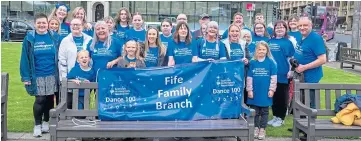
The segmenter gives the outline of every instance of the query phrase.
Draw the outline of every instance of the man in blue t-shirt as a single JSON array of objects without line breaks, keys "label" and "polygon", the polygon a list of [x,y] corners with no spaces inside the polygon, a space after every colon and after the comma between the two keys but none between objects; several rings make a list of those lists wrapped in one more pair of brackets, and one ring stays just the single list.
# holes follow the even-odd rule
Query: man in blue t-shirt
[{"label": "man in blue t-shirt", "polygon": [[[301,32],[302,36],[302,40],[298,44],[295,50],[294,58],[298,61],[300,65],[296,68],[296,71],[300,73],[304,73],[304,81],[307,83],[317,83],[321,80],[322,76],[323,78],[322,65],[326,63],[326,51],[324,47],[325,46],[322,37],[313,31],[312,30],[312,24],[311,20],[306,17],[301,17],[298,23],[299,31]],[[311,108],[315,108],[315,90],[311,90],[310,93]]]}]

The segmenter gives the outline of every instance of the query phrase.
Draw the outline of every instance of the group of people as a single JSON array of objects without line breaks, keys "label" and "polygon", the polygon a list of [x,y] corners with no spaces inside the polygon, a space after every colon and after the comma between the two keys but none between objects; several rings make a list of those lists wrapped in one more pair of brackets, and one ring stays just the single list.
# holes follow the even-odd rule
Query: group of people
[{"label": "group of people", "polygon": [[[207,14],[202,14],[199,21],[201,28],[192,33],[187,23],[187,17],[184,13],[178,15],[175,29],[169,19],[164,19],[161,23],[162,34],[155,28],[151,27],[147,30],[143,29],[143,16],[137,12],[131,15],[127,8],[121,8],[114,19],[110,17],[106,17],[93,26],[86,21],[86,14],[84,8],[78,7],[71,12],[68,6],[64,4],[57,4],[52,13],[48,16],[44,14],[37,14],[34,19],[35,31],[28,32],[23,42],[20,66],[21,78],[29,95],[36,96],[33,108],[35,123],[33,135],[39,137],[45,132],[49,132],[49,110],[54,107],[54,94],[57,105],[59,101],[59,83],[63,77],[78,84],[96,81],[96,74],[98,69],[109,69],[113,67],[130,68],[137,68],[171,66],[202,61],[225,60],[242,60],[246,66],[245,102],[252,108],[256,110],[255,127],[255,138],[264,139],[266,135],[265,131],[267,124],[278,127],[284,124],[288,102],[289,82],[293,75],[289,61],[293,57],[301,63],[295,70],[300,73],[304,73],[306,83],[318,83],[322,76],[322,66],[326,61],[324,43],[321,36],[312,31],[312,22],[306,17],[293,17],[286,21],[276,21],[273,28],[265,26],[263,14],[256,14],[255,23],[252,29],[245,26],[243,20],[243,15],[238,12],[233,15],[233,22],[226,30],[223,35],[219,35],[219,27],[217,21],[211,21]],[[84,102],[84,93],[80,91],[78,108],[82,109]],[[268,110],[271,105],[274,118],[268,122]],[[72,93],[68,91],[68,108],[71,108]],[[68,18],[72,19],[68,24]],[[315,101],[311,97],[311,103]]]}]

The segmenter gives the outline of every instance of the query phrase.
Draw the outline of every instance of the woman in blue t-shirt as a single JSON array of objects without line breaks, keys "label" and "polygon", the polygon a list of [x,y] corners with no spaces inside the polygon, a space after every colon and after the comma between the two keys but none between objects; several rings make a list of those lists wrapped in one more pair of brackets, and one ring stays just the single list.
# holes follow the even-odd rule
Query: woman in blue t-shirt
[{"label": "woman in blue t-shirt", "polygon": [[269,38],[269,36],[266,30],[266,28],[265,24],[261,23],[256,23],[254,26],[254,34],[252,36],[252,43],[256,45],[258,45],[256,44],[260,41],[263,41],[268,42]]},{"label": "woman in blue t-shirt", "polygon": [[296,41],[292,36],[287,36],[287,26],[286,22],[282,21],[276,21],[272,37],[268,42],[272,55],[276,61],[278,70],[277,77],[277,88],[273,100],[272,110],[274,115],[273,119],[268,122],[268,124],[274,127],[278,127],[284,124],[284,120],[286,115],[288,103],[289,84],[289,80],[292,76],[291,65],[290,67],[289,59],[293,57],[295,51],[295,47]]},{"label": "woman in blue t-shirt", "polygon": [[219,35],[219,30],[217,22],[213,21],[212,21],[207,24],[206,33],[206,35],[204,39],[199,41],[198,44],[199,53],[198,58],[199,61],[211,60],[215,60],[226,59],[225,46],[223,42],[219,41],[218,37]]},{"label": "woman in blue t-shirt", "polygon": [[277,83],[277,66],[275,61],[274,61],[267,43],[261,40],[256,47],[256,51],[255,55],[249,64],[249,69],[247,75],[247,83],[246,88],[248,92],[248,96],[247,103],[250,107],[256,111],[255,121],[255,137],[261,140],[265,138],[266,134],[266,130],[268,117],[269,113],[269,106],[271,106],[274,93],[276,91]]},{"label": "woman in blue t-shirt", "polygon": [[117,37],[121,40],[125,40],[125,32],[130,29],[131,16],[129,10],[127,8],[123,7],[121,8],[120,8],[115,18],[115,28],[117,33]]},{"label": "woman in blue t-shirt", "polygon": [[48,30],[48,20],[45,14],[40,13],[35,15],[35,21],[34,25],[35,27],[35,31],[29,31],[23,41],[22,48],[20,63],[20,71],[21,81],[24,83],[27,93],[32,96],[35,96],[35,100],[33,108],[35,123],[33,134],[34,137],[41,137],[43,132],[49,132],[49,111],[53,108],[54,104],[54,93],[58,91],[58,83],[59,79],[57,63],[58,61],[58,54],[57,54],[59,42],[59,35],[55,32]]},{"label": "woman in blue t-shirt", "polygon": [[242,60],[245,64],[246,65],[248,64],[249,52],[247,47],[246,46],[246,41],[242,40],[241,35],[241,28],[236,25],[232,24],[228,29],[229,33],[228,34],[228,38],[222,41],[224,43],[226,50],[226,55],[228,60]]},{"label": "woman in blue t-shirt", "polygon": [[117,37],[116,30],[114,28],[114,19],[110,16],[106,16],[108,17],[104,17],[103,19],[107,24],[109,29],[109,33],[111,36],[120,40],[121,39]]},{"label": "woman in blue t-shirt", "polygon": [[299,44],[300,41],[301,43],[302,37],[302,35],[298,29],[298,26],[297,26],[299,19],[295,14],[293,17],[292,15],[288,21],[288,25],[289,29],[288,34],[289,36],[293,36]]},{"label": "woman in blue t-shirt", "polygon": [[144,60],[147,68],[148,67],[167,66],[167,62],[168,63],[165,57],[166,55],[166,48],[162,42],[160,41],[160,37],[159,32],[156,28],[152,27],[150,27],[147,32],[146,34],[146,38],[143,52],[142,54],[144,55]]},{"label": "woman in blue t-shirt", "polygon": [[133,26],[134,27],[130,29],[125,32],[126,41],[127,40],[128,40],[136,38],[138,42],[144,43],[145,40],[146,32],[143,28],[142,25],[143,27],[144,20],[143,22],[142,15],[138,12],[137,12],[133,14],[132,22]]},{"label": "woman in blue t-shirt", "polygon": [[49,20],[49,30],[59,33],[60,23],[58,19],[54,17],[50,19]]},{"label": "woman in blue t-shirt", "polygon": [[80,19],[83,23],[83,31],[81,31],[90,36],[93,36],[94,31],[93,30],[92,25],[86,21],[86,13],[84,8],[82,7],[77,7],[73,10],[72,15],[73,19],[75,18]]},{"label": "woman in blue t-shirt", "polygon": [[58,3],[54,9],[52,11],[49,17],[49,19],[53,18],[54,17],[58,18],[58,19],[60,22],[60,33],[59,31],[60,36],[60,40],[61,40],[71,32],[69,23],[66,22],[67,17],[70,10],[70,8],[66,5],[62,3]]},{"label": "woman in blue t-shirt", "polygon": [[249,30],[243,29],[241,31],[241,39],[245,40],[246,42],[246,46],[249,54],[249,58],[246,59],[250,60],[251,60],[251,59],[254,55],[255,50],[256,46],[253,42],[252,44],[252,34]]},{"label": "woman in blue t-shirt", "polygon": [[178,64],[182,64],[196,62],[198,61],[198,52],[197,45],[196,41],[192,40],[192,39],[189,27],[186,22],[180,21],[177,25],[175,29],[175,31],[173,35],[173,40],[169,45],[167,49],[167,55],[169,59],[168,64],[168,66],[173,66]]},{"label": "woman in blue t-shirt", "polygon": [[90,53],[90,57],[92,58],[92,66],[96,72],[99,69],[113,68],[113,65],[117,64],[121,56],[121,52],[123,44],[122,41],[118,40],[119,39],[114,38],[110,35],[108,26],[105,21],[98,21],[94,27],[95,31],[95,33],[92,41],[87,45],[87,49]]},{"label": "woman in blue t-shirt", "polygon": [[166,46],[164,47],[168,47],[168,45],[173,39],[172,34],[171,30],[172,32],[172,22],[168,19],[164,19],[162,23],[161,24],[161,28],[162,34],[160,36],[161,42]]}]

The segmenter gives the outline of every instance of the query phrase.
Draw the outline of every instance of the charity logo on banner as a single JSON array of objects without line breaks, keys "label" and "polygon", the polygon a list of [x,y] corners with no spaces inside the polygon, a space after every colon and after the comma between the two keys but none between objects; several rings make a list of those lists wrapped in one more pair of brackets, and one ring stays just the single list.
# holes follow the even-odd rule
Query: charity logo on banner
[{"label": "charity logo on banner", "polygon": [[239,61],[221,62],[204,62],[180,65],[172,67],[138,69],[116,68],[105,70],[99,70],[98,75],[99,96],[98,109],[100,120],[142,120],[146,121],[183,120],[221,119],[235,118],[239,118],[241,111],[241,104],[243,96],[244,78],[244,67],[243,62]]}]

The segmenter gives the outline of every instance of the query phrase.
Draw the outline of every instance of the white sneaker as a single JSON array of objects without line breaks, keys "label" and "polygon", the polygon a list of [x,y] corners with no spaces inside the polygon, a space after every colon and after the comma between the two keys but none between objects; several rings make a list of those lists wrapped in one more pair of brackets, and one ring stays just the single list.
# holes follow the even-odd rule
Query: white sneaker
[{"label": "white sneaker", "polygon": [[47,122],[43,122],[41,127],[41,131],[44,133],[49,133],[49,123]]},{"label": "white sneaker", "polygon": [[259,132],[258,139],[260,140],[264,140],[266,136],[266,132],[265,129],[261,128]]},{"label": "white sneaker", "polygon": [[283,125],[284,124],[284,120],[283,120],[280,118],[279,118],[271,125],[274,127],[279,127]]},{"label": "white sneaker", "polygon": [[267,122],[268,125],[272,125],[278,118],[278,117],[273,116],[273,119]]},{"label": "white sneaker", "polygon": [[36,137],[41,137],[42,136],[41,125],[35,125],[33,131],[33,136]]},{"label": "white sneaker", "polygon": [[255,127],[254,134],[254,138],[258,139],[259,132],[259,128],[257,127]]}]

